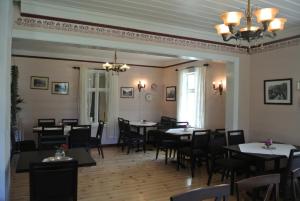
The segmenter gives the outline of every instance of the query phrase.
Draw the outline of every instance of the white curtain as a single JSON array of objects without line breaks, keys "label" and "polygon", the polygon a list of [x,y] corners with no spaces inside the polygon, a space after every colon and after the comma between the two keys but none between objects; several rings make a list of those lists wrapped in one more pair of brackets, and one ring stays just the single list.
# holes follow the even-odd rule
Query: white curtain
[{"label": "white curtain", "polygon": [[195,95],[196,99],[195,100],[196,104],[195,109],[195,127],[201,128],[205,128],[205,90],[206,86],[205,82],[206,74],[206,67],[196,67],[195,70]]},{"label": "white curtain", "polygon": [[119,116],[119,82],[118,84],[119,79],[118,75],[114,75],[110,72],[107,72],[106,75],[107,98],[107,107],[108,105],[107,112],[107,124],[106,126],[107,130],[107,134],[109,138],[116,138],[118,134],[118,124],[117,120]]},{"label": "white curtain", "polygon": [[79,90],[80,96],[79,94],[80,99],[79,103],[80,107],[80,124],[89,124],[88,111],[88,103],[87,99],[88,93],[88,68],[84,67],[80,67],[80,92]]},{"label": "white curtain", "polygon": [[[191,126],[199,128],[204,128],[205,122],[205,85],[206,67],[195,67],[193,68],[183,69],[178,71],[178,77],[177,110],[177,117],[178,121],[188,121]],[[190,73],[194,73],[194,78],[195,88],[194,92],[189,91],[188,86],[188,76]],[[192,95],[188,93],[195,93]]]}]

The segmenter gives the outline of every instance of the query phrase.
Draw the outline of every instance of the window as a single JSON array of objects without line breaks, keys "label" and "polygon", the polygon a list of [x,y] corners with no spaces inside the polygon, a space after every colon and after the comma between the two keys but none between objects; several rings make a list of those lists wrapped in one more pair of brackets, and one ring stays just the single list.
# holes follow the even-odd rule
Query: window
[{"label": "window", "polygon": [[107,115],[106,116],[107,101],[106,94],[107,96],[106,81],[106,75],[104,71],[96,70],[89,70],[88,75],[88,95],[87,99],[88,105],[88,117],[90,118],[90,122],[97,122],[100,120],[106,121]]},{"label": "window", "polygon": [[204,128],[204,119],[205,109],[204,105],[205,95],[205,72],[206,72],[205,68],[195,67],[193,68],[184,69],[179,71],[178,101],[177,104],[177,115],[178,121],[188,121],[191,126],[199,128]]}]

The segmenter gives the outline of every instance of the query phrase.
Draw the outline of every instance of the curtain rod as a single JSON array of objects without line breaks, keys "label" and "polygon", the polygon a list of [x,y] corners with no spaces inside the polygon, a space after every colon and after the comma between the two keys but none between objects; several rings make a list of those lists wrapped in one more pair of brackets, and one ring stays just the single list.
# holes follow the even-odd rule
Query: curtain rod
[{"label": "curtain rod", "polygon": [[[189,66],[191,67],[180,68],[183,69],[190,69],[196,67],[194,66]],[[204,63],[203,65],[204,67],[208,67],[210,65],[208,63]],[[178,69],[178,68],[174,70],[176,71],[180,70]]]}]

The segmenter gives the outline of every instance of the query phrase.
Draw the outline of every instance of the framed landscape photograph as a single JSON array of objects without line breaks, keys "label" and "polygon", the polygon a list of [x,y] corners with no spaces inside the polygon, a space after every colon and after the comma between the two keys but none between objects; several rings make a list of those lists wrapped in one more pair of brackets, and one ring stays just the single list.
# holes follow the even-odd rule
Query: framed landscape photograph
[{"label": "framed landscape photograph", "polygon": [[134,88],[132,87],[121,87],[120,90],[120,97],[123,98],[134,98]]},{"label": "framed landscape photograph", "polygon": [[283,79],[265,80],[264,83],[264,104],[280,104],[291,105],[292,103],[292,79],[290,78],[288,79]]},{"label": "framed landscape photograph", "polygon": [[30,88],[33,89],[48,90],[49,86],[49,79],[48,77],[32,76],[31,75]]},{"label": "framed landscape photograph", "polygon": [[166,101],[176,101],[176,86],[169,86],[167,87],[166,88]]},{"label": "framed landscape photograph", "polygon": [[67,82],[52,82],[52,94],[64,95],[68,95],[69,93],[69,83]]}]

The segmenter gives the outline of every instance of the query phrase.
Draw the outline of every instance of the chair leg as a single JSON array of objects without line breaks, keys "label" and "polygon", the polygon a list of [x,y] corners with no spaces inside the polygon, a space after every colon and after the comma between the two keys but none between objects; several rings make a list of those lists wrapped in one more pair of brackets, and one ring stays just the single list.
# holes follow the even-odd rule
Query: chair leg
[{"label": "chair leg", "polygon": [[230,170],[230,185],[231,195],[235,194],[234,193],[234,187],[235,175],[235,171],[234,170]]},{"label": "chair leg", "polygon": [[165,164],[167,164],[168,160],[168,148],[166,148],[165,153]]},{"label": "chair leg", "polygon": [[159,151],[159,146],[157,144],[156,155],[156,161],[158,159]]},{"label": "chair leg", "polygon": [[169,149],[169,156],[171,159],[172,153],[172,149]]},{"label": "chair leg", "polygon": [[180,162],[180,153],[181,152],[177,151],[177,170],[179,170]]},{"label": "chair leg", "polygon": [[[100,150],[101,154],[102,159],[104,159],[104,155],[103,151],[102,146],[99,146],[98,149],[98,153]],[[100,154],[99,153],[99,155],[100,155]]]},{"label": "chair leg", "polygon": [[191,171],[192,177],[194,177],[194,173],[195,165],[196,160],[193,154],[191,156]]}]

